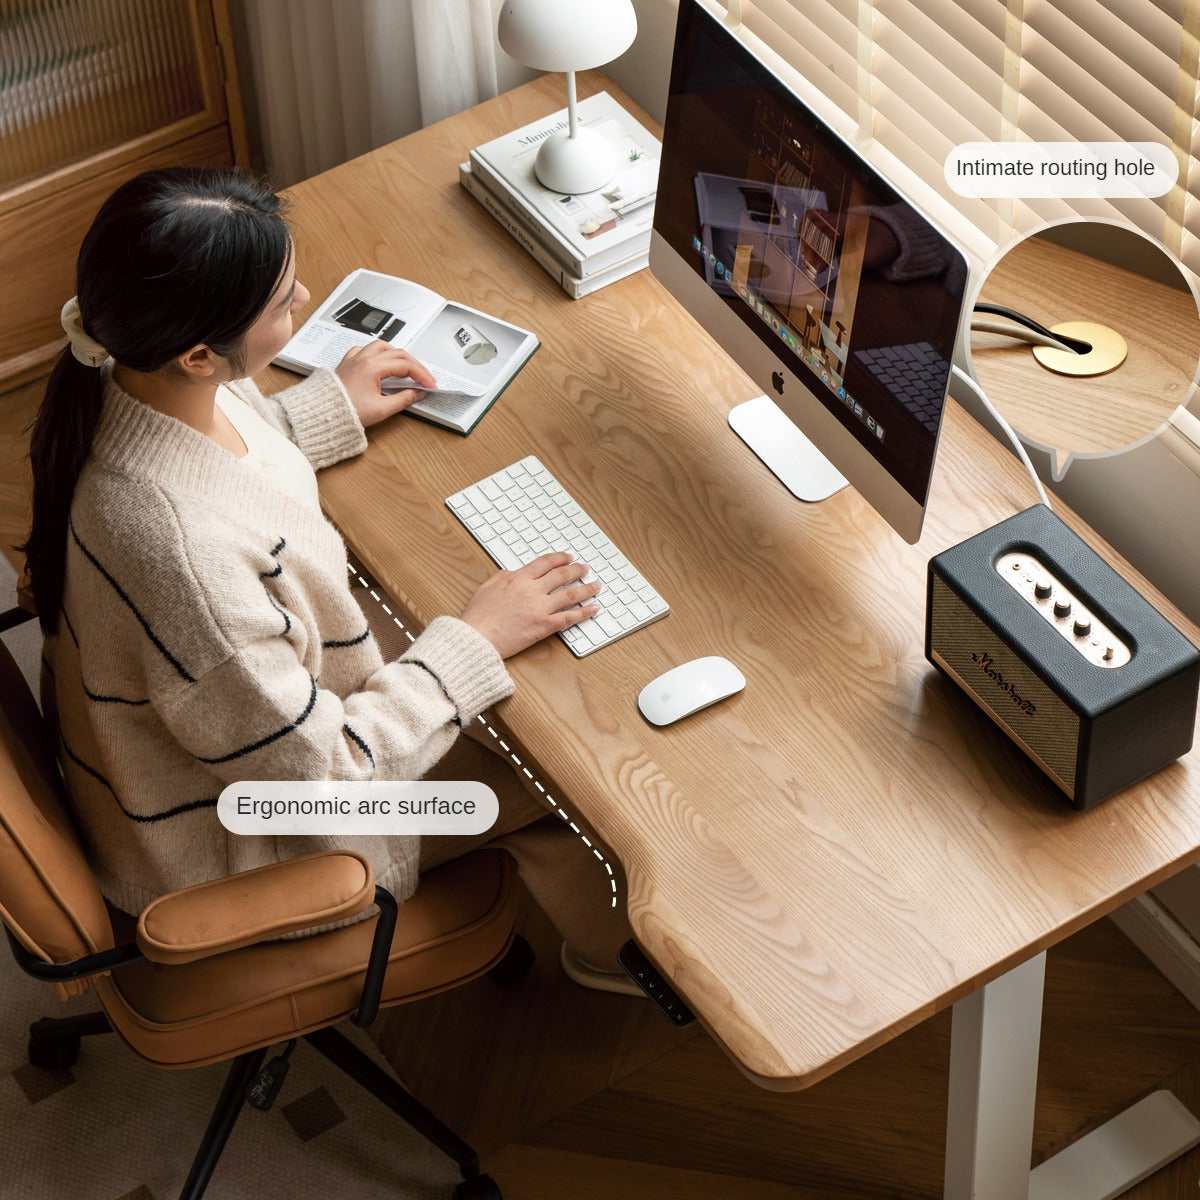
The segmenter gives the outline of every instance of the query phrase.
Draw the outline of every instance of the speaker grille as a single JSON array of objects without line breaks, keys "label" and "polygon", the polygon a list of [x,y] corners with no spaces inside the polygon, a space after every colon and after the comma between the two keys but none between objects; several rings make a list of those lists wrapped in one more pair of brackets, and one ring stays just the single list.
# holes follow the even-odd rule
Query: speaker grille
[{"label": "speaker grille", "polygon": [[931,582],[930,645],[932,658],[1072,797],[1074,793],[1080,733],[1080,717],[1026,665],[990,627],[935,573]]}]

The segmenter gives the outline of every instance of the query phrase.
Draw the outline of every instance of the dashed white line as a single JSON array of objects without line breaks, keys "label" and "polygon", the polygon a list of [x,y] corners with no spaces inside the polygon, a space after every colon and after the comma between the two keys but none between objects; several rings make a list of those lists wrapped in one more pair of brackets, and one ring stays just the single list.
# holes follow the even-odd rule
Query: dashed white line
[{"label": "dashed white line", "polygon": [[[599,849],[595,847],[569,815],[540,782],[534,776],[488,722],[483,714],[476,718],[503,750],[516,767],[520,768],[524,775],[529,778],[538,791],[558,814],[581,839],[603,866],[609,877],[612,894],[612,907],[616,909],[618,902],[617,884],[612,866]],[[399,630],[404,633],[410,643],[415,642],[415,637],[389,608],[352,563],[348,563],[348,572],[356,577],[361,585],[391,618]]]}]

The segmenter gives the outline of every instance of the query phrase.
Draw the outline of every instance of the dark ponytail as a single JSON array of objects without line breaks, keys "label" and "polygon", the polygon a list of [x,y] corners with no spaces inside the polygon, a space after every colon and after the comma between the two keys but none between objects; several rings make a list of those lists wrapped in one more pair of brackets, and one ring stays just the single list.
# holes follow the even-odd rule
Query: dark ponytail
[{"label": "dark ponytail", "polygon": [[[173,359],[200,343],[239,365],[244,336],[269,301],[291,255],[291,241],[283,216],[283,201],[255,178],[233,169],[171,168],[145,173],[122,185],[105,201],[83,241],[77,263],[76,284],[83,327],[119,364],[143,373],[169,369]],[[103,406],[103,371],[77,360],[68,346],[53,369],[32,431],[30,454],[33,476],[33,522],[24,551],[29,582],[44,634],[54,634],[62,601],[69,513],[77,480],[90,451]]]}]

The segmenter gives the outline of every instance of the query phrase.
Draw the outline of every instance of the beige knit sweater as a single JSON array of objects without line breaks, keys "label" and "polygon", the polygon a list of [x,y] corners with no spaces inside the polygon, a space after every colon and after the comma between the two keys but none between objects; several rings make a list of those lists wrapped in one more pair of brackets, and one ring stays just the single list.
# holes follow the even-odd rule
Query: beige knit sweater
[{"label": "beige knit sweater", "polygon": [[[398,660],[385,664],[349,588],[346,555],[340,536],[318,511],[296,501],[204,435],[126,395],[106,374],[103,414],[71,505],[64,600],[57,636],[46,640],[47,666],[57,710],[66,781],[103,892],[116,906],[135,914],[162,892],[337,844],[339,839],[232,835],[219,824],[215,806],[221,789],[237,779],[418,779],[449,749],[462,725],[513,690],[494,647],[457,618],[438,617]],[[336,376],[324,371],[269,399],[246,380],[233,390],[294,441],[318,469],[363,450],[367,439]],[[355,838],[347,842],[372,860],[378,880],[403,901],[416,886],[416,838]]]}]

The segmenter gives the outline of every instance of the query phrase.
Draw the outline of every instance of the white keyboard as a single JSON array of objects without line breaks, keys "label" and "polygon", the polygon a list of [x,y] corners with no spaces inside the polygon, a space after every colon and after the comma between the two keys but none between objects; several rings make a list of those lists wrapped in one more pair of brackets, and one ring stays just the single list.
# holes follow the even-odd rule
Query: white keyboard
[{"label": "white keyboard", "polygon": [[446,504],[501,569],[513,570],[548,552],[568,551],[590,568],[587,579],[598,578],[603,587],[597,599],[602,606],[601,613],[559,634],[576,656],[582,657],[666,615],[669,606],[535,457],[530,456],[447,498]]}]

